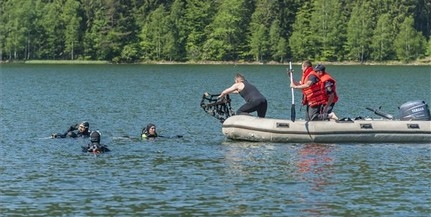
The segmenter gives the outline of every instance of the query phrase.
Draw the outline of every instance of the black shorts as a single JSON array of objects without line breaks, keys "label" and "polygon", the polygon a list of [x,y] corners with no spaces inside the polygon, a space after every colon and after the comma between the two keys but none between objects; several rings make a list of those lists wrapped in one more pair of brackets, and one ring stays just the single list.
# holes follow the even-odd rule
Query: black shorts
[{"label": "black shorts", "polygon": [[321,105],[317,106],[313,106],[315,107],[309,106],[307,106],[305,118],[306,121],[311,121],[318,120],[318,115],[320,114],[322,107]]}]

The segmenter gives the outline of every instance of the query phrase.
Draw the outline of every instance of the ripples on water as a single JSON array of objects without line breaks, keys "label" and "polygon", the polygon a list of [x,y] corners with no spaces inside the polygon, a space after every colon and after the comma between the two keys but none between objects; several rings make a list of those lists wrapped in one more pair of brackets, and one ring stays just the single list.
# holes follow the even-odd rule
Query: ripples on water
[{"label": "ripples on water", "polygon": [[[162,68],[158,66],[145,70],[141,66],[119,67],[50,67],[25,67],[12,69],[15,74],[2,72],[2,94],[0,119],[2,124],[0,154],[0,212],[6,216],[167,216],[340,216],[429,216],[431,200],[430,144],[291,144],[235,142],[224,139],[220,131],[220,124],[213,118],[205,115],[198,106],[201,94],[206,91],[218,91],[232,80],[232,73],[222,74],[218,71],[235,71],[231,68],[181,66]],[[92,128],[102,130],[102,142],[109,146],[112,152],[96,156],[80,152],[80,146],[88,142],[80,139],[49,139],[50,133],[63,131],[71,122],[89,120]],[[184,135],[179,139],[160,138],[155,141],[140,141],[137,137],[142,127],[149,121],[157,123],[159,133],[167,136]],[[290,114],[282,108],[283,103],[277,101],[272,104],[268,115],[281,117]],[[263,86],[264,91],[273,102],[278,97],[288,100],[290,92],[270,93],[269,87]],[[259,77],[251,68],[245,68],[254,84],[268,77]],[[273,78],[276,74],[273,67],[264,68]],[[350,105],[340,105],[340,111],[351,111]],[[275,82],[271,88],[281,87],[282,83]],[[400,102],[410,98],[402,93]],[[202,83],[206,79],[214,83]]]}]

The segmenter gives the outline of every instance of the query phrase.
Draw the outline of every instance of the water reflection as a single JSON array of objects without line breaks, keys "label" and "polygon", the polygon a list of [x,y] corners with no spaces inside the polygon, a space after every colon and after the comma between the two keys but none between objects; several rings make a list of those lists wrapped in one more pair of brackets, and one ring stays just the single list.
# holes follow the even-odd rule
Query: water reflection
[{"label": "water reflection", "polygon": [[294,147],[289,145],[281,144],[260,143],[246,142],[233,142],[229,143],[225,143],[223,153],[228,172],[236,175],[247,176],[257,176],[258,179],[261,174],[263,179],[267,179],[271,177],[278,179],[281,177],[287,178],[291,180],[295,171],[295,163],[291,160],[295,158],[293,155],[294,153]]},{"label": "water reflection", "polygon": [[313,183],[313,190],[319,190],[327,184],[327,179],[333,172],[333,158],[331,155],[331,151],[334,149],[335,145],[331,144],[305,144],[300,146],[298,152],[297,171],[301,176],[303,180]]},{"label": "water reflection", "polygon": [[238,142],[236,143],[225,143],[226,146],[224,154],[227,171],[238,176],[256,176],[260,174],[265,174],[265,178],[272,176],[277,179],[284,177],[284,181],[290,181],[294,182],[299,181],[311,185],[313,190],[318,191],[323,190],[324,186],[329,184],[329,180],[334,173],[333,165],[334,161],[333,151],[337,145],[333,144],[302,144],[298,145],[272,144]]},{"label": "water reflection", "polygon": [[296,157],[297,157],[296,165],[298,177],[305,183],[301,186],[307,188],[302,190],[309,193],[307,194],[301,194],[301,200],[304,205],[300,212],[313,216],[324,216],[331,212],[331,202],[326,199],[331,195],[330,185],[333,185],[334,167],[333,168],[334,158],[331,152],[335,149],[335,144],[304,144],[299,146]]},{"label": "water reflection", "polygon": [[223,147],[224,149],[224,159],[225,165],[224,169],[227,179],[224,180],[230,197],[244,197],[244,193],[248,192],[248,204],[254,204],[269,203],[268,198],[273,198],[279,204],[285,204],[281,207],[271,207],[276,210],[303,213],[314,216],[324,216],[333,210],[332,205],[328,198],[333,197],[334,187],[336,183],[335,178],[334,159],[336,155],[334,152],[336,145],[332,144],[274,144],[242,142],[225,142]]}]

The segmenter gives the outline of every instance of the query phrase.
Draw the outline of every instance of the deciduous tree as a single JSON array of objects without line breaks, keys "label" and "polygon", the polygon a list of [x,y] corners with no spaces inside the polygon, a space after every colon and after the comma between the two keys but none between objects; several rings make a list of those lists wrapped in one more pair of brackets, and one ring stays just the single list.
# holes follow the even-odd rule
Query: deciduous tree
[{"label": "deciduous tree", "polygon": [[400,28],[400,32],[395,39],[395,44],[394,44],[397,57],[400,60],[407,62],[414,60],[422,56],[425,52],[425,46],[426,42],[424,36],[420,33],[414,29],[414,19],[410,16],[405,19]]},{"label": "deciduous tree", "polygon": [[371,43],[372,52],[371,55],[372,59],[378,61],[386,61],[392,59],[394,56],[393,42],[395,37],[394,28],[391,24],[390,15],[388,14],[382,14],[378,19],[376,27],[373,32]]},{"label": "deciduous tree", "polygon": [[61,15],[62,20],[65,24],[65,45],[64,52],[68,53],[70,55],[70,59],[73,60],[75,56],[75,49],[79,47],[80,29],[82,19],[79,15],[80,2],[75,0],[67,0],[65,3],[62,14]]}]

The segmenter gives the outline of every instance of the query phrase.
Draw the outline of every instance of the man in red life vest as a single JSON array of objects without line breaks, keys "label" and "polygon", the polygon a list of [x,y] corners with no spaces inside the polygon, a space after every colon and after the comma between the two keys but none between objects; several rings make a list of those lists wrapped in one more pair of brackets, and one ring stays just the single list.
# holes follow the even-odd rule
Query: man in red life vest
[{"label": "man in red life vest", "polygon": [[319,117],[319,119],[325,120],[326,119],[331,119],[338,120],[338,118],[333,111],[333,108],[335,104],[338,100],[338,98],[336,90],[336,83],[335,79],[333,79],[331,75],[325,71],[326,67],[322,64],[318,64],[314,69],[314,70],[317,74],[320,80],[320,84],[325,96],[325,98]]},{"label": "man in red life vest", "polygon": [[305,120],[310,121],[319,120],[319,115],[322,109],[322,107],[325,102],[325,94],[321,86],[319,77],[312,67],[311,61],[307,60],[302,63],[302,68],[303,74],[300,83],[293,81],[290,85],[290,87],[296,89],[301,89],[303,94],[303,99],[302,104],[307,106],[306,109]]}]

